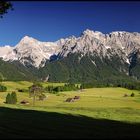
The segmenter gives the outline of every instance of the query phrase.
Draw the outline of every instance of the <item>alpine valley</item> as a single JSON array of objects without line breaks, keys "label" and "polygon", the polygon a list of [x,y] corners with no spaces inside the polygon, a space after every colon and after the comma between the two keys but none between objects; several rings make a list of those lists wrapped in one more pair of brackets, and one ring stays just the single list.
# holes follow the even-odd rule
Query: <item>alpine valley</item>
[{"label": "alpine valley", "polygon": [[62,39],[55,42],[42,42],[35,39],[31,37],[26,36],[22,38],[20,42],[14,47],[8,46],[0,47],[0,73],[4,80],[35,80],[33,79],[44,80],[54,82],[73,82],[77,83],[82,82],[88,82],[88,83],[97,81],[104,82],[111,81],[109,82],[118,81],[140,81],[140,33],[134,32],[116,31],[108,34],[104,34],[100,32],[87,29],[78,37],[72,36],[68,38]]}]

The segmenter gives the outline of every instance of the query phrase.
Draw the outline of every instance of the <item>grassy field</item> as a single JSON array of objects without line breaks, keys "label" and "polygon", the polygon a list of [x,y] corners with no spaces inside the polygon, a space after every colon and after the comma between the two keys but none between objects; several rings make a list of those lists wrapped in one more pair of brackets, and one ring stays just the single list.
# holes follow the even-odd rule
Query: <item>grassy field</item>
[{"label": "grassy field", "polygon": [[[32,83],[24,81],[20,82],[3,82],[4,85],[7,86],[8,90],[7,92],[0,92],[0,120],[3,122],[0,122],[0,129],[1,135],[5,136],[6,131],[14,131],[9,133],[8,137],[20,137],[25,135],[33,137],[67,137],[72,137],[76,138],[85,137],[93,138],[91,137],[99,138],[101,137],[106,138],[113,137],[117,138],[121,137],[125,138],[130,137],[139,137],[138,128],[140,131],[140,91],[124,89],[125,88],[99,88],[85,89],[82,91],[78,91],[64,92],[56,94],[52,94],[46,93],[47,99],[43,101],[36,101],[34,108],[32,105],[32,100],[29,96],[29,92],[17,92],[17,88],[23,89],[27,89]],[[9,105],[4,103],[7,93],[12,91],[16,91],[18,99],[17,105]],[[80,96],[80,99],[74,102],[64,102],[69,97],[73,97],[77,95]],[[44,87],[48,85],[62,85],[65,83],[42,83]],[[20,102],[24,99],[28,100],[31,103],[28,105],[21,105]],[[135,95],[134,97],[130,97],[132,91]],[[123,98],[124,94],[128,94],[128,97],[124,97]],[[34,132],[38,131],[38,134]],[[30,129],[34,130],[29,130],[28,125]],[[7,124],[11,124],[10,126]]]}]

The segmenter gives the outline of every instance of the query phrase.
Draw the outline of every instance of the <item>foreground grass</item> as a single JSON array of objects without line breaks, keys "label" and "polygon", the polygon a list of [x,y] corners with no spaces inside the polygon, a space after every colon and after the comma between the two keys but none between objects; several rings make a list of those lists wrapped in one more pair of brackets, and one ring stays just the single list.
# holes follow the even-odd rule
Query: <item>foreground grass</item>
[{"label": "foreground grass", "polygon": [[19,107],[17,106],[12,105],[14,106],[8,106],[11,108],[0,107],[0,132],[1,138],[104,138],[102,139],[111,138],[139,138],[140,123],[128,123],[120,121],[116,121],[105,119],[101,119],[92,117],[88,117],[84,115],[78,115],[78,114],[62,112],[62,110],[57,110],[57,112],[51,109],[50,112],[48,109],[42,112],[40,108],[30,107],[20,107],[24,109],[15,109]]},{"label": "foreground grass", "polygon": [[140,124],[133,124],[116,121],[110,120],[93,118],[81,115],[73,115],[60,113],[44,111],[25,110],[17,109],[13,109],[2,107],[0,107],[0,132],[1,138],[139,138],[139,136]]}]

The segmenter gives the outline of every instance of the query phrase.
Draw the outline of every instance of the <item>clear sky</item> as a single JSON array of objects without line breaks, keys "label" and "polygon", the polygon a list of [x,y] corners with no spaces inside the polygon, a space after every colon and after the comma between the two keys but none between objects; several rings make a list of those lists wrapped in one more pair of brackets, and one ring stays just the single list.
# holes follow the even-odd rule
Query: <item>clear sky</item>
[{"label": "clear sky", "polygon": [[20,2],[16,1],[11,3],[13,3],[14,11],[9,11],[8,14],[5,14],[3,19],[0,19],[0,46],[9,45],[13,46],[17,44],[20,40],[20,39],[26,35],[30,36],[37,39],[41,41],[55,41],[61,38],[65,38],[73,35],[78,36],[86,29],[90,29],[96,31],[100,31],[104,33],[108,33],[114,31],[121,31],[140,32],[140,2],[118,2],[106,2],[76,2],[53,2],[47,2],[20,1]]}]

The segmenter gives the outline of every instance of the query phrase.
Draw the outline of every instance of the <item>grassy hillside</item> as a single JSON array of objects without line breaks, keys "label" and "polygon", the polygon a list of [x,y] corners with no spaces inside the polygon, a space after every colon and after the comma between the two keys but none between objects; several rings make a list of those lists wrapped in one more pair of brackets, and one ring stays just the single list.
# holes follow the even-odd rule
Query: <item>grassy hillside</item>
[{"label": "grassy hillside", "polygon": [[[28,89],[28,87],[33,84],[32,83],[24,81],[20,81],[22,82],[4,82],[3,84],[7,86],[8,87],[8,91],[3,93],[1,91],[0,96],[0,105],[3,106],[9,106],[11,107],[13,105],[7,105],[3,103],[8,92],[15,91],[16,91],[17,93],[18,101],[17,105],[13,106],[15,108],[22,108],[39,110],[48,111],[61,112],[65,113],[78,114],[99,118],[103,118],[123,121],[140,122],[140,95],[139,91],[134,90],[130,90],[122,88],[101,88],[85,89],[82,91],[74,91],[64,92],[56,94],[45,93],[47,97],[47,99],[43,101],[36,101],[36,106],[32,108],[32,100],[29,96],[28,92],[17,92],[17,87],[18,88],[23,89]],[[70,103],[64,102],[67,98],[76,96],[76,95],[80,96],[80,100]],[[29,101],[31,105],[20,105],[20,101],[22,100],[25,99]],[[48,85],[63,85],[63,83],[43,83],[44,88]],[[135,93],[135,97],[130,97],[131,92]],[[130,95],[127,97],[123,97],[125,93],[126,94]]]},{"label": "grassy hillside", "polygon": [[[8,87],[8,91],[0,93],[0,131],[1,137],[12,138],[16,138],[20,137],[24,138],[37,138],[41,137],[54,138],[125,138],[140,137],[139,133],[140,127],[140,92],[135,90],[130,90],[122,88],[99,88],[85,89],[82,91],[71,91],[54,94],[46,93],[47,99],[43,101],[36,101],[34,108],[32,105],[32,100],[29,96],[28,92],[18,92],[17,91],[17,88],[23,89],[27,89],[32,83],[24,81],[18,82],[4,82],[3,84]],[[10,91],[15,91],[17,92],[18,102],[16,105],[12,105],[4,104],[5,98],[8,92],[12,92]],[[73,97],[77,95],[80,96],[80,99],[74,102],[64,102],[69,97]],[[42,83],[45,88],[48,85],[52,85],[56,86],[58,85],[62,85],[65,83]],[[21,105],[20,101],[24,99],[28,100],[31,103],[28,105]],[[130,97],[132,91],[135,95],[134,97]],[[129,97],[123,97],[125,93]]]}]

